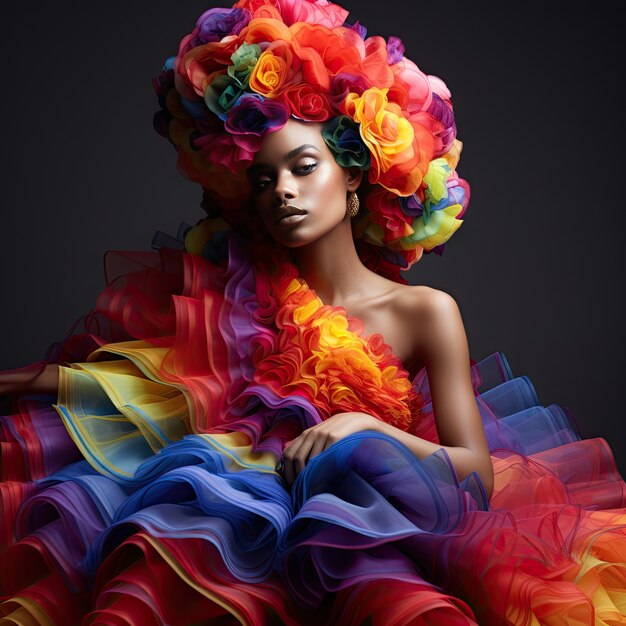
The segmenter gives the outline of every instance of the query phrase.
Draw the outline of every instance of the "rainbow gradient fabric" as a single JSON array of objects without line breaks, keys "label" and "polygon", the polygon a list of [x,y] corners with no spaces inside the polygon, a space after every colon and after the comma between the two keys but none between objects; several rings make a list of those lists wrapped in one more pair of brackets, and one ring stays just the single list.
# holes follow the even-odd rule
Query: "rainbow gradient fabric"
[{"label": "rainbow gradient fabric", "polygon": [[85,323],[85,332],[71,335],[54,353],[61,366],[58,398],[37,395],[12,398],[0,422],[2,462],[0,548],[0,625],[88,625],[315,624],[396,626],[412,624],[549,625],[626,624],[626,488],[616,469],[610,449],[603,439],[581,440],[568,413],[557,406],[541,407],[529,379],[513,377],[504,357],[497,353],[471,367],[476,394],[492,454],[497,483],[490,502],[475,474],[460,482],[443,450],[421,461],[394,439],[368,430],[343,439],[312,460],[289,491],[274,468],[285,444],[306,428],[340,411],[362,410],[413,434],[437,442],[426,372],[410,376],[380,335],[364,336],[362,323],[340,308],[324,305],[287,261],[252,262],[243,243],[231,234],[225,261],[217,262],[169,248],[143,253],[110,253],[107,258],[107,285]]}]

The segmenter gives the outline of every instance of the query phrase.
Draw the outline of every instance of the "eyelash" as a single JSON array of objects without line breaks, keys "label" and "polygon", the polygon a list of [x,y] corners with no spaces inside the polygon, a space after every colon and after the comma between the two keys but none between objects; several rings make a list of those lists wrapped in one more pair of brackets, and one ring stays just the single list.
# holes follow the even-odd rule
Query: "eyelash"
[{"label": "eyelash", "polygon": [[[300,175],[307,175],[313,171],[317,166],[317,162],[313,162],[299,167],[294,170],[296,172],[300,172]],[[261,191],[265,189],[267,185],[272,181],[269,180],[262,180],[254,183],[253,187],[257,190]]]}]

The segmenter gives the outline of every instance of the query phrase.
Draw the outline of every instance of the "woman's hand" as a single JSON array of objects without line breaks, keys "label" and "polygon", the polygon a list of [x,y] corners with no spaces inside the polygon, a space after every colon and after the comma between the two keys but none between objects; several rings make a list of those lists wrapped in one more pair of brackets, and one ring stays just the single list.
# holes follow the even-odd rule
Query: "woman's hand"
[{"label": "woman's hand", "polygon": [[381,423],[378,419],[368,414],[360,412],[343,412],[335,415],[322,422],[304,431],[285,448],[282,461],[282,476],[290,486],[296,477],[310,460],[338,441],[354,433],[366,430],[377,430]]}]

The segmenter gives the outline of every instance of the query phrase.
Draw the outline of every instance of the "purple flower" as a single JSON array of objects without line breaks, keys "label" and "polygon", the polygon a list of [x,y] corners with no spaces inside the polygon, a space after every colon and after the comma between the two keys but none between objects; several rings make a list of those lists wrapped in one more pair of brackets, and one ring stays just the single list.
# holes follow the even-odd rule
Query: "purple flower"
[{"label": "purple flower", "polygon": [[174,71],[165,69],[152,79],[152,85],[155,92],[157,96],[161,97],[165,97],[170,90],[174,85]]},{"label": "purple flower", "polygon": [[424,253],[427,254],[433,253],[441,257],[445,249],[445,242],[444,244],[440,244],[434,247],[430,250],[424,250]]},{"label": "purple flower", "polygon": [[208,10],[200,16],[196,24],[196,28],[198,32],[196,40],[196,45],[219,41],[224,37],[230,35],[236,35],[247,25],[251,18],[250,12],[246,9],[234,8],[213,8]]},{"label": "purple flower", "polygon": [[367,35],[367,31],[366,27],[360,24],[358,20],[355,23],[351,25],[347,23],[344,23],[344,27],[354,30],[364,41]]},{"label": "purple flower", "polygon": [[286,123],[290,116],[290,112],[283,104],[264,98],[258,94],[244,94],[239,99],[236,105],[229,112],[225,121],[225,129],[232,134],[233,141],[240,147],[254,152],[260,149],[265,133],[280,130]]},{"label": "purple flower", "polygon": [[329,101],[335,110],[341,111],[341,105],[350,92],[356,93],[360,96],[370,86],[363,76],[343,72],[338,74],[333,78],[329,95]]},{"label": "purple flower", "polygon": [[454,114],[450,107],[444,101],[439,95],[433,92],[431,102],[428,108],[428,113],[434,117],[438,121],[442,124],[443,130],[437,133],[442,143],[442,147],[439,153],[444,154],[448,151],[456,136],[456,128]]},{"label": "purple flower", "polygon": [[414,217],[420,217],[424,212],[424,206],[415,193],[407,197],[400,197],[399,199],[402,210],[404,214]]},{"label": "purple flower", "polygon": [[387,44],[387,61],[390,66],[400,61],[403,57],[405,51],[405,47],[402,42],[400,38],[393,36],[389,36]]}]

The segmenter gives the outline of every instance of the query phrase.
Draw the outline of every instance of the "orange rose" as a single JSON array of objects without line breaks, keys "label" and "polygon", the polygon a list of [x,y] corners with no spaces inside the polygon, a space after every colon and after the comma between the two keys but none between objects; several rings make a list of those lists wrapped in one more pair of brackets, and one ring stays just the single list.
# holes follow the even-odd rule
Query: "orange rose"
[{"label": "orange rose", "polygon": [[300,63],[294,56],[293,50],[289,44],[283,41],[276,41],[271,44],[259,57],[250,75],[249,86],[254,92],[269,98],[274,98],[292,84],[295,77],[299,77]]},{"label": "orange rose", "polygon": [[280,40],[287,42],[291,42],[292,36],[290,30],[283,22],[278,19],[268,18],[257,18],[250,21],[247,27],[243,28],[240,34],[245,42],[251,44],[255,43],[258,44],[266,42],[272,42]]}]

